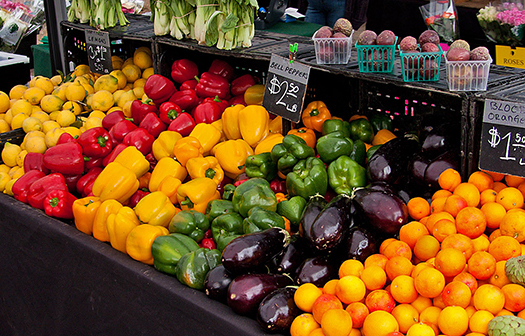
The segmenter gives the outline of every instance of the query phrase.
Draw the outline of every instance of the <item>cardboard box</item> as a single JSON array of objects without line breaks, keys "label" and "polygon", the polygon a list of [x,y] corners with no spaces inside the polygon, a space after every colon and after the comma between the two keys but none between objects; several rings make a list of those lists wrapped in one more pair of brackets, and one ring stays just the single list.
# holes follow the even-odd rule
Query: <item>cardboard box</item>
[{"label": "cardboard box", "polygon": [[525,69],[525,48],[519,47],[514,48],[509,46],[500,45],[496,45],[495,48],[496,60],[495,64],[509,67],[520,68]]}]

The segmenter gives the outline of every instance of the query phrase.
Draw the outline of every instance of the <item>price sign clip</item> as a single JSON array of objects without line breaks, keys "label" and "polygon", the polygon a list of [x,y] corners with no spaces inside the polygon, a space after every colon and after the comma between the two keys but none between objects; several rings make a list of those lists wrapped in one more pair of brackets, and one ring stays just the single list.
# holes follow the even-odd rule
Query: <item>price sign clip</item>
[{"label": "price sign clip", "polygon": [[289,58],[290,64],[292,64],[296,57],[297,52],[298,48],[298,43],[294,43],[289,45]]}]

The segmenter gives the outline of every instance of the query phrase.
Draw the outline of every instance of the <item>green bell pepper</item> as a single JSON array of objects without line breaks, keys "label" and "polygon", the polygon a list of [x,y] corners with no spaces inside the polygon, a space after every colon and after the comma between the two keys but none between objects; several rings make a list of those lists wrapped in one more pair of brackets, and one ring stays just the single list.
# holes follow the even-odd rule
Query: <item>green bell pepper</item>
[{"label": "green bell pepper", "polygon": [[294,167],[293,171],[288,174],[286,178],[286,185],[289,196],[296,196],[298,195],[306,199],[318,193],[323,195],[326,193],[328,186],[328,177],[326,168],[324,163],[321,159],[314,157],[309,157],[309,158],[299,161]]},{"label": "green bell pepper", "polygon": [[374,131],[372,126],[368,120],[364,118],[361,118],[350,121],[350,138],[355,141],[355,140],[359,139],[366,143],[371,143],[374,137]]},{"label": "green bell pepper", "polygon": [[267,210],[260,207],[255,207],[250,209],[248,217],[244,219],[243,224],[243,230],[245,234],[252,233],[265,230],[274,227],[285,228],[285,221],[283,217],[276,212]]},{"label": "green bell pepper", "polygon": [[329,165],[328,170],[328,176],[330,187],[338,194],[345,194],[350,195],[355,187],[363,187],[367,184],[366,172],[365,168],[347,156],[341,156]]},{"label": "green bell pepper", "polygon": [[276,211],[277,199],[274,192],[272,190],[268,181],[262,178],[251,178],[241,184],[236,188],[232,199],[234,211],[238,212],[243,218],[248,216],[248,212],[252,207],[258,206],[271,211]]},{"label": "green bell pepper", "polygon": [[338,131],[342,132],[345,137],[350,137],[349,122],[338,119],[327,119],[329,120],[325,120],[322,126],[322,135],[324,135]]},{"label": "green bell pepper", "polygon": [[382,129],[386,129],[392,132],[394,131],[392,119],[387,115],[382,113],[374,113],[368,118],[371,125],[372,125],[375,134],[376,133]]},{"label": "green bell pepper", "polygon": [[229,184],[224,185],[223,190],[222,199],[231,201],[234,192],[236,188],[234,184],[229,183]]},{"label": "green bell pepper", "polygon": [[303,139],[293,134],[289,134],[284,137],[281,143],[277,144],[272,148],[271,153],[272,158],[277,164],[278,171],[285,175],[293,170],[294,165],[300,160],[308,157],[315,156],[315,152],[313,148],[309,147]]},{"label": "green bell pepper", "polygon": [[154,260],[153,264],[155,268],[161,272],[172,275],[175,275],[175,269],[182,256],[196,250],[200,247],[195,240],[183,234],[177,233],[170,233],[172,234],[157,237],[153,242],[151,248],[151,252]]},{"label": "green bell pepper", "polygon": [[366,152],[366,157],[367,161],[371,161],[370,160],[373,155],[381,146],[382,145],[377,145],[370,147]]},{"label": "green bell pepper", "polygon": [[220,199],[216,199],[209,202],[206,209],[205,214],[207,217],[210,223],[217,217],[223,214],[234,212],[233,207],[233,203],[229,200]]},{"label": "green bell pepper", "polygon": [[180,260],[176,267],[176,277],[181,283],[194,289],[201,290],[203,289],[207,273],[221,263],[221,252],[216,249],[200,248],[183,256]]},{"label": "green bell pepper", "polygon": [[260,177],[265,179],[271,181],[277,177],[277,165],[272,158],[271,153],[267,152],[262,153],[248,156],[245,162],[245,172],[247,176],[251,178],[256,177]]},{"label": "green bell pepper", "polygon": [[358,139],[353,142],[353,147],[351,152],[348,156],[362,166],[366,165],[366,161],[367,157],[366,156],[367,152],[365,143],[362,140]]},{"label": "green bell pepper", "polygon": [[243,229],[243,219],[237,212],[232,212],[221,215],[217,217],[212,221],[211,228],[212,236],[216,243],[218,251],[222,251],[227,244],[232,240],[237,237],[244,234]]},{"label": "green bell pepper", "polygon": [[336,159],[342,155],[350,155],[353,147],[353,141],[349,138],[344,136],[344,133],[340,131],[335,131],[321,137],[317,140],[316,147],[317,152],[322,161],[328,164]]},{"label": "green bell pepper", "polygon": [[171,233],[180,233],[188,236],[197,242],[200,242],[203,238],[205,233],[210,227],[210,223],[207,217],[203,214],[197,211],[193,210],[182,210],[175,215],[171,220],[169,224],[168,228]]},{"label": "green bell pepper", "polygon": [[290,221],[290,225],[297,228],[301,219],[303,211],[307,203],[306,199],[300,196],[294,196],[287,200],[284,200],[278,203],[277,208],[277,213],[285,217]]}]

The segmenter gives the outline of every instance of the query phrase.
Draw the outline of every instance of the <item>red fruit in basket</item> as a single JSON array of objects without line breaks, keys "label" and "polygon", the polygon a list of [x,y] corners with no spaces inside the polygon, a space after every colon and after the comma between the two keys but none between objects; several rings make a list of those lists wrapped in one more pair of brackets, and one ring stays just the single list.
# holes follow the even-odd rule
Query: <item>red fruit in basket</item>
[{"label": "red fruit in basket", "polygon": [[474,48],[470,53],[470,60],[483,61],[487,60],[490,58],[490,54],[488,49],[487,48],[483,46],[481,46]]},{"label": "red fruit in basket", "polygon": [[374,31],[370,30],[365,30],[359,35],[357,43],[360,45],[372,45],[376,44],[376,41],[377,35]]},{"label": "red fruit in basket", "polygon": [[431,59],[425,59],[422,63],[419,69],[420,78],[427,80],[432,79],[436,74],[439,69],[439,66],[435,60]]},{"label": "red fruit in basket", "polygon": [[423,44],[421,48],[421,51],[424,52],[439,52],[439,48],[438,45],[435,44],[430,42],[426,42],[428,43]]},{"label": "red fruit in basket", "polygon": [[433,44],[438,44],[440,43],[440,39],[439,36],[436,31],[432,30],[427,30],[423,32],[422,32],[419,37],[418,40],[419,44],[422,45],[428,42],[435,43]]},{"label": "red fruit in basket", "polygon": [[384,61],[383,60],[385,55],[384,55],[383,51],[379,50],[373,50],[372,52],[368,54],[368,61],[370,62],[369,66],[371,71],[383,71],[383,65]]},{"label": "red fruit in basket", "polygon": [[348,37],[344,34],[340,32],[336,32],[330,37],[333,38],[346,38]]},{"label": "red fruit in basket", "polygon": [[420,57],[417,55],[420,53],[418,50],[404,52],[403,59],[405,69],[409,70],[413,70],[413,69],[417,70],[419,67],[419,63]]},{"label": "red fruit in basket", "polygon": [[401,51],[406,52],[414,51],[417,50],[418,45],[417,40],[415,37],[411,36],[405,36],[401,41],[399,45]]},{"label": "red fruit in basket", "polygon": [[456,48],[449,49],[446,56],[448,61],[468,61],[470,58],[470,52],[463,48],[458,47],[454,47]]},{"label": "red fruit in basket", "polygon": [[390,30],[384,30],[377,36],[376,40],[376,44],[379,45],[391,45],[395,44],[396,38],[395,33]]},{"label": "red fruit in basket", "polygon": [[328,26],[323,26],[316,31],[313,37],[316,38],[330,38],[332,35],[332,29]]},{"label": "red fruit in basket", "polygon": [[325,62],[329,62],[333,60],[334,56],[333,46],[320,46],[318,52],[319,57]]}]

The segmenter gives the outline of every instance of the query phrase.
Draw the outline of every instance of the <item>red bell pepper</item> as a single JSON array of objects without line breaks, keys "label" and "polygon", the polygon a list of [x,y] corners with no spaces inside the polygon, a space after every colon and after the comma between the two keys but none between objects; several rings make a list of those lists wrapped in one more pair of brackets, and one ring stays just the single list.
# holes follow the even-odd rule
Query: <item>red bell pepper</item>
[{"label": "red bell pepper", "polygon": [[103,159],[103,166],[107,166],[109,163],[113,162],[118,155],[119,154],[126,148],[128,147],[127,145],[123,144],[118,144],[118,145],[114,147],[113,151],[107,156]]},{"label": "red bell pepper", "polygon": [[168,100],[177,90],[173,82],[167,78],[161,75],[156,74],[149,76],[146,81],[144,87],[144,91],[148,98],[152,99],[155,104],[159,105],[163,102]]},{"label": "red bell pepper", "polygon": [[83,197],[87,196],[91,193],[93,185],[94,182],[100,173],[103,169],[104,168],[99,167],[95,167],[91,169],[78,180],[76,184],[76,189],[79,194]]},{"label": "red bell pepper", "polygon": [[112,143],[109,139],[109,133],[102,127],[95,127],[89,129],[82,133],[78,139],[78,143],[82,146],[83,152],[85,156],[90,157],[98,158],[107,156],[111,152],[112,148]]},{"label": "red bell pepper", "polygon": [[158,114],[158,110],[152,100],[151,103],[153,104],[145,103],[144,103],[140,100],[134,100],[131,105],[131,110],[132,120],[134,124],[138,126],[142,121],[147,114],[149,113],[153,113]]},{"label": "red bell pepper", "polygon": [[66,175],[76,175],[81,174],[84,170],[84,158],[81,145],[75,142],[69,142],[67,143],[59,144],[55,146],[48,148],[44,154],[43,159],[43,163],[46,168],[53,172],[57,172]]},{"label": "red bell pepper", "polygon": [[281,180],[283,179],[276,178],[270,182],[270,186],[271,190],[275,193],[282,193],[286,194],[287,193],[286,184],[286,180]]},{"label": "red bell pepper", "polygon": [[41,178],[35,181],[29,188],[28,196],[27,198],[28,204],[35,208],[43,210],[44,208],[44,201],[49,192],[53,190],[61,190],[68,191],[64,176],[59,173],[52,173]]},{"label": "red bell pepper", "polygon": [[14,198],[22,202],[27,203],[27,198],[30,187],[35,181],[45,176],[44,172],[37,170],[30,170],[16,180],[12,187],[12,190]]},{"label": "red bell pepper", "polygon": [[103,167],[103,161],[105,157],[104,158],[102,157],[96,158],[84,156],[84,163],[85,161],[84,168],[84,172],[86,172],[90,170],[95,167]]},{"label": "red bell pepper", "polygon": [[203,238],[199,244],[200,247],[205,248],[211,249],[215,249],[217,248],[215,242],[213,238]]},{"label": "red bell pepper", "polygon": [[203,72],[195,89],[198,96],[203,98],[208,97],[213,97],[217,96],[221,99],[225,99],[229,94],[229,82],[224,77],[208,72]]},{"label": "red bell pepper", "polygon": [[183,113],[178,114],[176,118],[171,122],[168,128],[169,131],[175,131],[182,135],[184,137],[188,136],[194,128],[196,124],[195,121],[192,116],[188,113],[183,112]]},{"label": "red bell pepper", "polygon": [[47,195],[44,201],[44,210],[46,215],[58,218],[67,219],[73,219],[73,213],[72,209],[73,203],[77,198],[69,192],[62,190],[51,190]]},{"label": "red bell pepper", "polygon": [[189,89],[194,90],[198,82],[195,78],[184,81],[180,86],[179,89],[180,91]]},{"label": "red bell pepper", "polygon": [[205,100],[197,106],[193,112],[193,116],[196,123],[206,123],[210,124],[215,121],[220,119],[222,114],[221,107],[212,99],[208,99],[210,100]]},{"label": "red bell pepper", "polygon": [[131,208],[134,208],[142,198],[150,193],[151,192],[146,189],[139,189],[131,196],[128,202],[127,206]]},{"label": "red bell pepper", "polygon": [[124,111],[115,111],[106,115],[102,120],[102,127],[109,131],[115,124],[122,120],[126,120],[126,117],[123,112]]},{"label": "red bell pepper", "polygon": [[208,101],[212,101],[216,103],[219,107],[221,111],[221,113],[228,107],[230,106],[227,99],[220,99],[217,96],[213,98],[212,97],[208,97],[203,100],[203,102]]},{"label": "red bell pepper", "polygon": [[214,59],[208,70],[208,72],[210,72],[214,74],[219,75],[223,77],[229,82],[233,79],[234,75],[234,68],[227,62],[223,60],[218,59]]},{"label": "red bell pepper", "polygon": [[231,82],[230,91],[233,96],[244,95],[245,91],[250,87],[256,84],[255,78],[250,74],[245,74],[235,79]]},{"label": "red bell pepper", "polygon": [[240,95],[236,96],[233,96],[228,102],[229,106],[233,106],[239,104],[246,106],[247,105],[244,99],[244,95]]},{"label": "red bell pepper", "polygon": [[181,112],[182,114],[182,110],[179,106],[172,102],[168,101],[161,104],[159,108],[159,116],[162,121],[167,125],[169,125]]},{"label": "red bell pepper", "polygon": [[199,99],[195,91],[196,90],[188,89],[187,90],[183,90],[175,92],[169,100],[180,107],[184,111],[190,111],[199,104]]},{"label": "red bell pepper", "polygon": [[180,84],[187,80],[192,79],[196,76],[198,76],[199,72],[198,67],[196,63],[188,59],[178,59],[173,62],[172,66],[171,77],[175,82]]},{"label": "red bell pepper", "polygon": [[137,126],[132,122],[128,120],[122,120],[113,126],[109,132],[111,138],[112,137],[117,143],[121,143],[126,135],[137,128]]},{"label": "red bell pepper", "polygon": [[43,153],[28,152],[24,158],[24,172],[28,172],[31,170],[37,170],[41,171],[45,174],[49,174],[49,170],[43,165]]},{"label": "red bell pepper", "polygon": [[152,152],[150,152],[145,156],[146,160],[150,163],[150,169],[152,172],[158,162],[156,158],[155,157]]},{"label": "red bell pepper", "polygon": [[56,145],[71,142],[76,142],[77,140],[70,134],[65,132],[61,134],[58,139]]},{"label": "red bell pepper", "polygon": [[139,128],[143,128],[155,138],[157,138],[161,132],[165,131],[167,129],[167,125],[162,121],[156,113],[148,113],[143,119],[139,125]]},{"label": "red bell pepper", "polygon": [[152,145],[155,139],[148,131],[143,128],[138,127],[134,130],[126,135],[123,140],[123,144],[130,146],[135,146],[142,154],[146,156],[152,149]]},{"label": "red bell pepper", "polygon": [[79,179],[84,175],[80,174],[77,174],[79,175],[64,175],[64,180],[65,178],[66,185],[70,193],[77,193],[76,185]]}]

